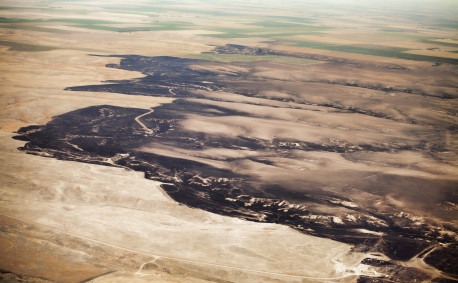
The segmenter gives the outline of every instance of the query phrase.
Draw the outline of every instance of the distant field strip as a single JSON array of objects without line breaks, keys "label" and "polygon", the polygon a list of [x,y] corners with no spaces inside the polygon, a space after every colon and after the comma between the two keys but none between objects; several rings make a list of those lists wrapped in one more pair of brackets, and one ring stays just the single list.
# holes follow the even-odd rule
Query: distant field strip
[{"label": "distant field strip", "polygon": [[40,45],[28,44],[15,42],[5,41],[0,41],[0,45],[9,47],[8,51],[15,51],[34,52],[49,51],[53,50],[60,49],[60,48],[48,46]]},{"label": "distant field strip", "polygon": [[68,33],[68,31],[60,29],[50,28],[41,27],[28,25],[13,24],[11,25],[0,25],[0,28],[12,29],[25,30],[41,32],[56,33]]},{"label": "distant field strip", "polygon": [[188,55],[188,58],[205,60],[212,61],[224,62],[245,61],[256,61],[267,60],[280,63],[294,64],[299,65],[314,64],[319,62],[314,60],[293,57],[274,55],[263,55],[257,56],[238,54],[200,54],[194,55]]},{"label": "distant field strip", "polygon": [[407,53],[405,52],[413,49],[410,49],[393,47],[383,48],[368,48],[356,46],[348,45],[335,45],[324,43],[315,42],[309,41],[294,41],[288,40],[288,42],[292,42],[295,46],[334,51],[360,54],[377,56],[388,57],[410,60],[419,61],[429,61],[443,63],[458,64],[458,59],[431,56],[421,55]]},{"label": "distant field strip", "polygon": [[[51,19],[34,19],[10,18],[0,17],[0,24],[10,24],[5,26],[0,25],[0,28],[7,28],[29,30],[36,31],[61,33],[68,32],[63,30],[41,27],[31,26],[25,24],[40,23],[64,23],[70,26],[79,28],[100,30],[118,32],[149,31],[182,30],[194,25],[189,22],[165,21],[159,21],[142,23],[148,26],[137,26],[141,23],[130,23],[92,19],[73,19],[71,18],[67,19],[63,18]],[[132,26],[123,27],[109,26],[117,24],[129,24]]]}]

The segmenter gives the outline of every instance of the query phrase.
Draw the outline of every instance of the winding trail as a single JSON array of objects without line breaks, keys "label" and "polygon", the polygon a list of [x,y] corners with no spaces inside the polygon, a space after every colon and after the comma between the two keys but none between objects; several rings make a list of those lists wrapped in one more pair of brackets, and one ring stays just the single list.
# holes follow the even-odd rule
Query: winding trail
[{"label": "winding trail", "polygon": [[169,88],[169,93],[173,96],[177,96],[176,93],[171,89],[173,88]]},{"label": "winding trail", "polygon": [[140,118],[141,118],[150,114],[154,112],[154,109],[151,109],[151,110],[147,112],[136,117],[135,116],[135,121],[144,129],[147,134],[153,134],[154,132],[153,130],[149,128],[142,122],[141,122]]},{"label": "winding trail", "polygon": [[[135,121],[142,127],[147,134],[154,134],[154,130],[153,130],[149,128],[140,120],[141,118],[150,114],[154,112],[154,110],[152,107],[151,110],[136,117],[135,116]],[[173,92],[172,88],[169,88],[169,92],[172,96],[176,96],[176,93]]]}]

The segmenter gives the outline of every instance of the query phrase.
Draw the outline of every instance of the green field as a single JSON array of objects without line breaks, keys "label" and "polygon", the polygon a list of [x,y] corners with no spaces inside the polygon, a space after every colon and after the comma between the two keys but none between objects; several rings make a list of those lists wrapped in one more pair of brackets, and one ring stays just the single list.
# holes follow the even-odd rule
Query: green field
[{"label": "green field", "polygon": [[442,42],[433,40],[423,40],[423,42],[439,45],[449,47],[453,47],[458,49],[458,44],[446,42]]},{"label": "green field", "polygon": [[20,43],[14,42],[4,41],[0,41],[0,45],[10,47],[8,51],[15,51],[34,52],[49,51],[59,49],[54,47],[41,45],[37,45]]},{"label": "green field", "polygon": [[263,26],[259,25],[260,21],[255,23],[249,23],[246,25],[250,25],[261,26],[257,28],[221,28],[209,29],[212,31],[219,32],[214,34],[202,34],[202,36],[218,38],[243,38],[256,37],[273,39],[280,40],[284,36],[307,35],[319,35],[326,34],[323,32],[331,28],[329,27],[324,27],[305,25],[307,24],[294,25],[282,28],[282,27],[273,25],[271,26]]},{"label": "green field", "polygon": [[217,11],[211,11],[195,9],[185,9],[178,7],[149,6],[137,5],[129,5],[127,6],[106,6],[105,8],[111,12],[118,12],[126,14],[129,12],[133,12],[137,14],[163,13],[166,12],[174,12],[192,14],[211,16],[219,17],[234,16],[234,14],[225,12]]},{"label": "green field", "polygon": [[74,19],[70,18],[44,19],[33,19],[35,20],[28,19],[14,18],[10,18],[0,17],[0,23],[11,23],[15,24],[22,23],[38,23],[59,22],[67,23],[82,24],[117,24],[121,22],[108,21],[93,19],[80,19],[76,18]]},{"label": "green field", "polygon": [[423,40],[427,40],[432,38],[430,37],[425,36],[409,33],[400,31],[390,30],[383,30],[380,32],[376,34],[383,36],[395,37],[412,39]]},{"label": "green field", "polygon": [[305,25],[301,23],[296,23],[277,21],[265,20],[263,21],[256,22],[250,23],[247,24],[252,25],[253,25],[265,27],[274,27],[283,28],[298,27],[302,27]]},{"label": "green field", "polygon": [[0,25],[0,28],[14,29],[25,30],[36,31],[40,32],[57,33],[67,33],[68,31],[63,30],[59,29],[49,28],[26,25],[22,25],[16,24],[14,25]]},{"label": "green field", "polygon": [[324,43],[320,43],[309,41],[290,41],[294,46],[303,47],[333,51],[368,55],[397,58],[402,59],[418,61],[427,61],[443,63],[458,64],[458,59],[447,58],[413,54],[407,53],[404,51],[414,50],[412,49],[401,48],[395,47],[389,47],[383,46],[371,48],[367,48],[358,46],[350,45],[335,45]]},{"label": "green field", "polygon": [[0,26],[4,28],[28,30],[46,32],[63,33],[68,31],[28,25],[23,24],[42,23],[58,23],[60,22],[70,24],[69,26],[73,26],[81,28],[100,30],[119,32],[148,31],[177,30],[181,30],[193,25],[192,23],[186,22],[169,21],[159,22],[149,22],[150,26],[140,26],[142,27],[135,26],[139,23],[131,23],[132,27],[121,27],[109,26],[112,24],[127,24],[122,22],[107,21],[95,19],[73,19],[71,18],[67,19],[63,18],[53,19],[37,19],[33,20],[16,18],[8,18],[0,17],[0,23],[9,24],[9,25]]},{"label": "green field", "polygon": [[158,22],[151,26],[131,27],[117,27],[105,25],[88,24],[78,25],[73,25],[73,26],[81,28],[100,30],[110,31],[117,32],[124,32],[147,31],[155,31],[178,30],[182,30],[187,28],[192,24],[181,22]]},{"label": "green field", "polygon": [[266,55],[258,55],[260,56],[237,54],[193,54],[186,56],[187,58],[196,59],[206,60],[211,61],[225,62],[248,61],[246,62],[255,61],[260,61],[264,60],[282,63],[301,65],[312,64],[317,63],[317,61],[313,60],[291,57],[286,56]]},{"label": "green field", "polygon": [[36,9],[33,7],[28,7],[12,6],[0,6],[0,10],[13,10],[28,9]]}]

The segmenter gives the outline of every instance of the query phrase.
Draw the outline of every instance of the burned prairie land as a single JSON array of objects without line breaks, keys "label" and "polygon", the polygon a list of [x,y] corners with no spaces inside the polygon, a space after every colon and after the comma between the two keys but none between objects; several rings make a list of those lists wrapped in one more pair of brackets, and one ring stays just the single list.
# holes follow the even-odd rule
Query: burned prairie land
[{"label": "burned prairie land", "polygon": [[[68,87],[67,90],[116,93],[174,98],[171,103],[165,103],[150,110],[102,105],[77,110],[55,117],[47,124],[21,128],[15,138],[28,142],[21,149],[29,153],[49,157],[125,168],[143,172],[146,178],[162,182],[161,188],[177,202],[208,211],[251,221],[284,224],[306,234],[328,238],[353,245],[355,250],[381,255],[386,260],[367,258],[361,263],[371,266],[394,280],[401,278],[399,270],[409,273],[407,280],[432,278],[430,272],[414,262],[425,258],[426,263],[452,276],[457,275],[447,262],[455,260],[457,184],[456,171],[456,70],[451,64],[434,67],[372,62],[328,56],[321,56],[236,45],[227,45],[214,48],[209,54],[240,54],[254,56],[273,55],[311,60],[307,65],[293,65],[271,60],[221,62],[164,56],[112,55],[121,58],[120,64],[109,64],[105,67],[140,72],[145,76],[129,80],[107,81],[102,84]],[[436,259],[440,252],[448,261]]]},{"label": "burned prairie land", "polygon": [[426,282],[454,282],[457,278],[457,155],[458,43],[456,20],[458,6],[451,0],[342,1],[332,0],[243,1],[197,0],[66,1],[4,0],[0,12],[0,281],[14,282]]}]

